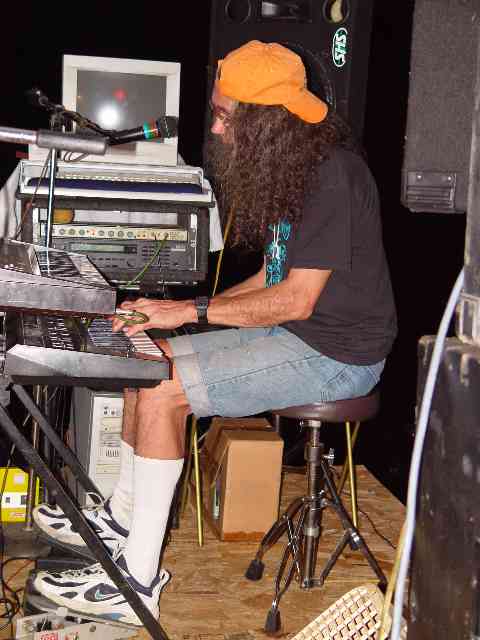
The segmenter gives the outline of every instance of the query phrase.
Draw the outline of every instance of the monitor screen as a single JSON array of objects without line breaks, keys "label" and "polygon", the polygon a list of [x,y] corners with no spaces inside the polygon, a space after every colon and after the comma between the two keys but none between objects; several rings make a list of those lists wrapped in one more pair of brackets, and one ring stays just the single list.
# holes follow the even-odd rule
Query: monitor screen
[{"label": "monitor screen", "polygon": [[[150,122],[161,116],[166,115],[178,117],[179,111],[180,76],[180,63],[168,62],[64,55],[63,60],[63,81],[62,102],[67,109],[76,111],[105,129],[125,130],[141,127],[144,122]],[[177,165],[178,137],[163,139],[159,138],[109,147],[105,156],[89,156],[88,161],[139,163],[144,164]]]},{"label": "monitor screen", "polygon": [[77,73],[77,110],[83,115],[105,129],[114,129],[119,130],[135,128],[145,121],[150,121],[166,114],[166,78],[139,74],[112,73],[80,69]]}]

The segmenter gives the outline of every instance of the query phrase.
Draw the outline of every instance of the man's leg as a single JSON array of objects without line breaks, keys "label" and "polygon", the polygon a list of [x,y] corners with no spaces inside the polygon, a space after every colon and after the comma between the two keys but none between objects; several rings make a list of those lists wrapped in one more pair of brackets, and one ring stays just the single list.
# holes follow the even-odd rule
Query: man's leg
[{"label": "man's leg", "polygon": [[[82,508],[83,514],[89,522],[112,555],[116,553],[119,547],[124,547],[130,529],[133,507],[133,471],[136,436],[135,412],[137,399],[137,391],[130,389],[124,391],[124,404],[120,450],[120,465],[119,476],[112,495],[103,505]],[[33,516],[34,521],[47,539],[53,544],[82,553],[87,552],[86,545],[79,533],[73,529],[69,520],[58,505],[41,504],[34,509]]]},{"label": "man's leg", "polygon": [[[133,474],[135,450],[137,439],[137,418],[136,413],[138,397],[146,395],[148,399],[140,402],[141,421],[147,426],[142,428],[142,445],[147,452],[145,458],[154,457],[147,454],[150,449],[149,434],[159,417],[159,413],[155,403],[151,403],[151,397],[161,393],[160,405],[167,395],[168,387],[172,386],[170,382],[164,381],[156,388],[149,390],[126,389],[124,393],[124,403],[120,455],[120,465],[119,476],[111,497],[106,502],[104,507],[84,508],[83,512],[111,553],[116,553],[119,545],[124,546],[130,529],[133,509]],[[43,503],[34,510],[33,517],[36,524],[52,544],[58,544],[64,547],[72,547],[73,551],[87,548],[79,533],[71,529],[71,523],[58,506],[52,507]],[[170,446],[165,438],[160,440],[161,456],[168,456],[168,449],[178,458],[170,458],[178,460],[184,456],[182,439],[185,435],[185,419],[178,432],[179,436],[172,436]],[[158,340],[158,346],[170,357],[171,349],[167,340]],[[200,340],[199,349],[209,347]],[[179,462],[165,466],[165,468],[178,466]],[[189,350],[193,352],[198,347],[190,345]],[[164,433],[166,438],[168,428]],[[144,394],[144,390],[151,393]],[[149,410],[150,403],[153,408]]]},{"label": "man's leg", "polygon": [[[130,532],[124,552],[124,556],[130,572],[140,584],[149,585],[157,574],[159,559],[173,495],[182,470],[185,452],[185,431],[186,419],[191,411],[174,366],[172,380],[164,382],[158,387],[151,389],[142,389],[138,392],[135,413],[136,435],[134,460],[133,513]],[[164,351],[170,356],[170,347],[166,344],[161,344]]]},{"label": "man's leg", "polygon": [[[152,389],[143,389],[138,392],[135,405],[135,429],[128,431],[128,411],[125,433],[125,442],[136,449],[133,458],[133,510],[130,530],[125,548],[114,556],[127,581],[137,592],[154,616],[158,616],[158,601],[160,592],[169,577],[168,572],[159,569],[158,564],[173,494],[182,470],[184,454],[185,425],[190,409],[174,367],[173,378]],[[39,572],[33,585],[40,593],[58,604],[86,614],[100,616],[134,624],[141,623],[107,573],[97,564],[82,571],[57,573]],[[169,354],[169,347],[165,344],[165,352]]]}]

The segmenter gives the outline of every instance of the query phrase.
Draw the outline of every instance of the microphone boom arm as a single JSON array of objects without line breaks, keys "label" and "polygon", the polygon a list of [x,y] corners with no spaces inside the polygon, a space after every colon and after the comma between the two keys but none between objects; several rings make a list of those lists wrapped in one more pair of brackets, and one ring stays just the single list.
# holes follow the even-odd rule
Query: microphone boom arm
[{"label": "microphone boom arm", "polygon": [[114,146],[140,140],[150,140],[156,138],[169,138],[177,136],[178,124],[178,118],[174,116],[162,116],[151,122],[145,122],[139,127],[133,129],[123,130],[109,130],[101,127],[78,112],[66,109],[63,105],[55,104],[37,87],[28,91],[27,94],[29,101],[36,106],[40,106],[51,113],[51,120],[55,120],[59,122],[67,120],[74,122],[83,129],[87,129],[92,131],[106,140],[109,145]]},{"label": "microphone boom arm", "polygon": [[40,147],[50,149],[57,149],[82,153],[100,155],[104,155],[107,147],[107,141],[105,137],[87,137],[69,133],[45,130],[39,130],[37,131],[6,127],[0,127],[0,142],[4,142],[18,144],[35,144]]}]

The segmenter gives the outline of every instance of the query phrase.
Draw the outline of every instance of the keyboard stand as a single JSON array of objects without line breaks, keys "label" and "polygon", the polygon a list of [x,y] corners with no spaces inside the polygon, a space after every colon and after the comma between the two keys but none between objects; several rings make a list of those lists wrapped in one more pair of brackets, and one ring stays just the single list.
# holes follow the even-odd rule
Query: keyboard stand
[{"label": "keyboard stand", "polygon": [[[73,500],[33,446],[23,435],[11,418],[6,408],[0,402],[0,425],[21,454],[47,485],[51,495],[63,510],[86,543],[89,549],[108,574],[144,625],[153,640],[168,640],[168,636],[137,594],[134,589],[130,586],[96,534],[85,519],[77,502]],[[85,472],[74,454],[62,441],[25,388],[20,385],[12,384],[9,389],[14,392],[31,417],[35,420],[47,439],[86,491],[102,495]]]}]

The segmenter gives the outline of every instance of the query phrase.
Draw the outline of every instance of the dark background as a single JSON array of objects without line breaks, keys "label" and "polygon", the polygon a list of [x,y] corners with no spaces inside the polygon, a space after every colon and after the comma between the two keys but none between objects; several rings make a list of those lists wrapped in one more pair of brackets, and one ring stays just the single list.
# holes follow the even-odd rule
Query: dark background
[{"label": "dark background", "polygon": [[[413,214],[400,205],[400,183],[406,114],[413,0],[390,3],[377,0],[374,10],[364,142],[381,196],[385,246],[391,272],[399,318],[399,335],[384,372],[382,409],[379,417],[364,427],[359,437],[357,459],[367,465],[401,500],[405,498],[409,458],[414,436],[417,368],[417,342],[420,336],[435,333],[452,286],[463,264],[465,221],[464,215]],[[31,129],[46,128],[48,124],[46,113],[29,106],[24,95],[26,90],[38,85],[55,103],[61,100],[62,54],[72,54],[179,61],[182,65],[179,149],[187,163],[200,165],[206,102],[206,74],[209,39],[209,2],[161,2],[148,8],[140,2],[135,11],[104,0],[77,8],[58,5],[47,8],[45,4],[29,2],[4,9],[3,33],[0,42],[3,84],[0,105],[0,125]],[[248,255],[226,252],[220,287],[229,285],[248,275],[257,261]],[[0,144],[0,183],[7,178],[17,162],[15,145]],[[332,430],[326,436],[341,457],[344,444]],[[286,425],[291,438],[297,438],[296,426]]]}]

